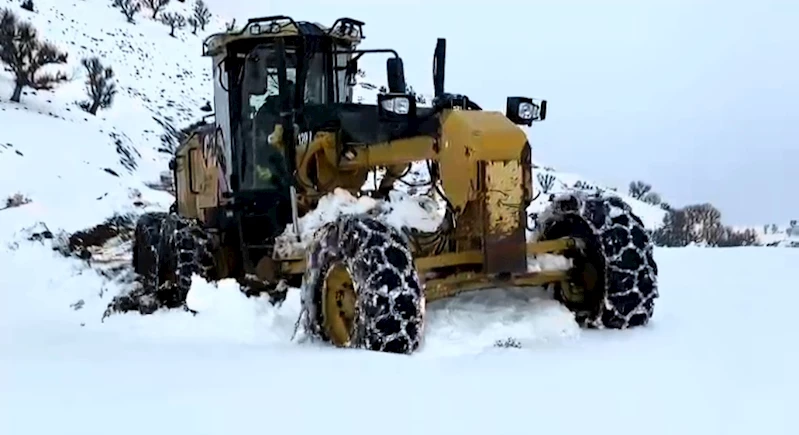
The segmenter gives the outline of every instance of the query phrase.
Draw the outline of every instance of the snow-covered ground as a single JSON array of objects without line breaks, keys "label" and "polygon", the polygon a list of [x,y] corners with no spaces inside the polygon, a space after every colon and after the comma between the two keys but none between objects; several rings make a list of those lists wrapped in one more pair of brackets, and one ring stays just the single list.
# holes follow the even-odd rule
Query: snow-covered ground
[{"label": "snow-covered ground", "polygon": [[[420,351],[409,357],[354,350],[340,350],[317,344],[290,341],[300,305],[295,292],[279,309],[259,300],[246,299],[229,283],[221,283],[217,292],[200,285],[193,288],[191,303],[203,312],[195,316],[185,312],[114,316],[101,323],[97,293],[103,282],[94,274],[68,265],[40,247],[28,245],[3,258],[4,266],[20,273],[5,276],[0,306],[2,394],[0,398],[0,425],[8,434],[127,434],[196,433],[201,434],[316,433],[329,427],[331,418],[346,433],[518,433],[532,429],[549,433],[640,434],[794,434],[793,416],[798,379],[799,349],[794,336],[793,307],[798,300],[792,270],[799,261],[799,250],[754,248],[720,249],[658,249],[662,294],[651,325],[628,331],[579,331],[569,314],[546,296],[532,292],[496,290],[431,304],[427,339]],[[496,348],[494,341],[515,338],[522,348]],[[77,312],[68,305],[81,295],[87,304]]]},{"label": "snow-covered ground", "polygon": [[[93,268],[53,251],[47,230],[58,236],[97,225],[112,215],[166,209],[174,198],[149,186],[166,168],[162,122],[180,128],[206,114],[199,109],[211,97],[210,62],[199,56],[202,37],[183,28],[172,39],[166,27],[149,19],[145,10],[132,25],[106,0],[35,0],[36,14],[20,9],[17,1],[0,0],[71,56],[66,70],[75,79],[51,92],[26,90],[21,104],[9,103],[11,78],[0,71],[0,194],[26,196],[30,203],[0,211],[0,434],[183,434],[316,433],[329,429],[349,433],[518,433],[531,430],[553,433],[634,434],[642,433],[793,434],[792,399],[799,386],[795,369],[799,360],[792,318],[799,250],[754,248],[718,249],[657,249],[661,294],[650,326],[630,331],[589,331],[578,329],[571,314],[541,290],[495,289],[430,304],[423,348],[411,357],[338,349],[292,338],[299,311],[299,294],[291,291],[282,306],[243,296],[233,282],[223,281],[216,287],[198,280],[188,298],[198,315],[176,310],[147,316],[128,314],[102,318],[107,304],[129,277],[113,268],[130,260],[125,240],[92,260]],[[73,104],[84,98],[80,57],[95,53],[115,70],[120,92],[113,107],[92,117]],[[621,195],[652,229],[662,220],[663,210]],[[550,193],[561,193],[585,178],[539,167],[556,178]],[[170,2],[169,11],[186,11],[193,3]],[[221,30],[225,19],[216,16],[207,31]],[[548,195],[542,195],[530,211],[541,211]],[[112,280],[100,275],[97,270],[113,270]]]}]

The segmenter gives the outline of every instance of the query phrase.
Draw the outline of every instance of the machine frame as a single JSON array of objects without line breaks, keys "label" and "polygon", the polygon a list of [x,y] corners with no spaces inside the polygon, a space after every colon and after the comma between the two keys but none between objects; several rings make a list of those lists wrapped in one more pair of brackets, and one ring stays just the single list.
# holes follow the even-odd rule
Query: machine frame
[{"label": "machine frame", "polygon": [[[418,347],[425,303],[481,288],[554,285],[556,297],[573,311],[583,326],[623,328],[648,323],[657,294],[656,271],[651,244],[641,221],[621,199],[573,193],[556,199],[538,220],[532,243],[527,240],[531,228],[527,210],[534,200],[531,147],[523,128],[546,119],[547,100],[508,96],[505,112],[484,110],[466,96],[444,92],[446,39],[437,40],[433,61],[434,98],[431,107],[418,107],[415,95],[407,92],[402,59],[394,49],[359,49],[364,22],[340,17],[330,28],[281,16],[251,18],[241,30],[212,35],[203,42],[203,55],[213,59],[215,122],[196,127],[180,145],[172,162],[177,200],[171,213],[144,215],[137,226],[134,268],[143,278],[142,294],[152,294],[166,306],[183,304],[194,273],[211,280],[235,278],[253,293],[279,294],[288,287],[303,287],[306,310],[323,314],[306,322],[309,329],[339,346],[359,345],[377,350],[409,353]],[[380,167],[386,174],[372,195],[385,198],[413,162],[427,161],[431,189],[446,205],[446,214],[437,230],[391,229],[367,216],[327,224],[309,251],[286,256],[277,249],[278,238],[288,226],[298,235],[300,217],[313,210],[321,198],[339,188],[358,196],[369,174]],[[360,57],[375,53],[389,54],[386,64],[388,87],[373,104],[354,104],[352,87]],[[371,287],[383,269],[359,254],[382,258],[401,282],[390,297]],[[568,257],[573,267],[548,270],[530,270],[529,257],[553,253]],[[410,271],[401,258],[388,261],[388,250],[397,248],[413,263]],[[386,322],[405,325],[402,333],[387,333]],[[391,297],[390,307],[375,301]],[[400,313],[400,299],[409,311]]]}]

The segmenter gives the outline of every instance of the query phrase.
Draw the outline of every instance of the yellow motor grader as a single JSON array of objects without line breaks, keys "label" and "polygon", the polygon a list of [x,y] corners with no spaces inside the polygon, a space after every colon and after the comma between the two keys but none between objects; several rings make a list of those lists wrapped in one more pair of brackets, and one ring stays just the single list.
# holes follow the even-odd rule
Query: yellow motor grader
[{"label": "yellow motor grader", "polygon": [[[299,323],[309,335],[341,346],[399,353],[413,353],[422,341],[426,303],[463,292],[495,287],[548,286],[584,327],[624,328],[647,324],[652,314],[657,291],[657,269],[650,240],[639,217],[618,197],[576,192],[555,197],[536,220],[532,238],[528,240],[530,221],[527,210],[534,199],[530,143],[521,127],[546,119],[546,101],[508,96],[505,112],[484,110],[466,96],[444,92],[446,40],[439,39],[434,51],[433,74],[435,95],[430,107],[422,107],[405,85],[403,59],[392,49],[359,49],[365,23],[341,17],[328,27],[283,16],[250,19],[242,29],[209,36],[203,43],[203,54],[212,59],[214,87],[214,122],[196,127],[180,144],[170,164],[175,176],[176,202],[170,211],[143,214],[136,224],[133,263],[141,286],[112,302],[110,310],[137,310],[146,314],[161,308],[183,308],[194,274],[210,281],[235,277],[249,293],[278,294],[288,288],[301,287],[303,312]],[[314,211],[321,198],[336,191],[385,199],[413,164],[426,163],[431,194],[442,204],[441,223],[432,230],[393,225],[376,212],[345,214],[323,224],[297,255],[280,255],[279,238],[300,233],[301,218]],[[359,58],[376,54],[386,56],[387,87],[369,105],[353,102]],[[530,258],[545,254],[558,254],[568,259],[569,267],[550,270],[531,267]],[[378,169],[384,173],[378,187],[367,194],[362,189],[368,177]]]}]

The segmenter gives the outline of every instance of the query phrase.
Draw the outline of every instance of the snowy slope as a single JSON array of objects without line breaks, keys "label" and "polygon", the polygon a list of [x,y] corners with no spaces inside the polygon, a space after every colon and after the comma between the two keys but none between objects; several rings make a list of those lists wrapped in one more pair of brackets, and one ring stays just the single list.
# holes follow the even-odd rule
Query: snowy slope
[{"label": "snowy slope", "polygon": [[[198,281],[190,293],[189,304],[201,313],[196,316],[177,310],[146,316],[127,314],[101,319],[108,302],[131,279],[119,266],[130,261],[125,240],[91,259],[92,268],[52,251],[49,231],[70,233],[96,225],[112,215],[166,209],[173,197],[146,187],[166,169],[167,153],[161,152],[164,121],[179,128],[206,114],[199,109],[211,97],[209,62],[199,56],[201,38],[184,29],[171,39],[167,28],[141,14],[133,26],[106,0],[35,0],[37,14],[19,9],[17,1],[1,0],[70,54],[69,73],[76,79],[52,92],[26,92],[20,105],[9,103],[11,78],[0,72],[0,194],[29,196],[31,203],[0,211],[0,434],[183,434],[318,433],[329,428],[327,417],[336,418],[346,433],[516,433],[533,430],[555,433],[630,433],[792,434],[790,399],[799,386],[794,369],[799,360],[792,333],[793,275],[787,272],[799,261],[799,250],[730,249],[657,249],[662,292],[651,327],[622,332],[579,330],[571,314],[542,291],[497,289],[430,304],[424,346],[410,357],[341,350],[292,338],[299,310],[299,294],[293,291],[281,306],[242,295],[234,283],[224,281],[217,287]],[[92,117],[73,104],[84,97],[80,57],[95,53],[115,69],[120,89],[113,108]],[[624,196],[649,227],[658,225],[663,211]],[[538,168],[557,177],[552,194],[571,189],[581,177]],[[172,2],[167,10],[186,10],[192,3]],[[216,18],[209,31],[221,30],[223,19]],[[547,195],[543,195],[530,211],[540,211]]]},{"label": "snowy slope", "polygon": [[[658,206],[654,206],[631,197],[608,186],[604,186],[594,183],[590,179],[571,173],[557,171],[550,167],[538,166],[534,171],[534,182],[538,192],[543,192],[539,175],[551,175],[554,179],[553,187],[546,194],[542,194],[530,208],[530,212],[541,212],[548,204],[549,194],[557,194],[578,190],[594,192],[598,191],[608,195],[617,196],[629,204],[635,214],[639,216],[646,227],[652,230],[661,226],[666,212]],[[533,154],[536,148],[533,147]]]},{"label": "snowy slope", "polygon": [[773,247],[799,247],[799,226],[775,226],[776,228],[770,226],[766,232],[764,227],[757,227],[753,228],[757,233],[759,239],[763,245]]},{"label": "snowy slope", "polygon": [[[157,181],[170,156],[162,151],[163,122],[180,128],[204,115],[199,109],[211,96],[209,61],[199,56],[202,35],[195,36],[186,31],[179,31],[178,38],[171,38],[167,27],[140,14],[136,24],[127,23],[123,15],[105,0],[71,1],[39,0],[35,2],[37,12],[32,13],[18,7],[18,1],[0,0],[0,7],[9,7],[23,19],[34,24],[41,36],[69,54],[69,65],[59,68],[73,79],[53,91],[34,91],[26,88],[21,104],[8,103],[13,83],[9,74],[0,72],[0,153],[0,188],[9,195],[20,193],[29,197],[33,203],[13,213],[19,215],[19,221],[6,211],[2,217],[2,231],[15,231],[37,219],[45,218],[48,227],[74,231],[98,223],[105,217],[133,206],[127,197],[142,193],[159,208],[167,206],[172,200],[147,188],[143,183]],[[99,111],[96,117],[82,111],[75,103],[85,99],[84,71],[79,61],[85,56],[99,56],[106,65],[114,69],[119,90],[112,109]],[[176,2],[168,10],[185,11],[190,5]],[[221,28],[218,18],[207,29]]]}]

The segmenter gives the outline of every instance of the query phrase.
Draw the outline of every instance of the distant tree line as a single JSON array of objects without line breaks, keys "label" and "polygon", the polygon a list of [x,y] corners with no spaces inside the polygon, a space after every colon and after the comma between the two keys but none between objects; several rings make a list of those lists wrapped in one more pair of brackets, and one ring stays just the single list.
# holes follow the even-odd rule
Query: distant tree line
[{"label": "distant tree line", "polygon": [[756,232],[752,229],[746,229],[739,231],[723,224],[721,212],[710,203],[695,204],[676,209],[663,201],[660,195],[652,190],[652,185],[642,181],[632,181],[629,186],[629,196],[650,204],[659,206],[666,211],[661,227],[653,231],[651,235],[654,243],[658,246],[671,247],[683,247],[693,244],[714,247],[752,246],[760,244]]},{"label": "distant tree line", "polygon": [[[112,6],[119,9],[126,18],[129,23],[135,23],[135,16],[144,8],[148,10],[149,17],[154,20],[158,20],[170,28],[170,36],[176,37],[176,30],[189,26],[192,28],[192,34],[197,34],[198,29],[204,31],[209,23],[212,15],[207,6],[203,0],[196,0],[190,14],[186,15],[181,14],[175,11],[166,11],[171,0],[112,0]],[[180,2],[185,4],[185,0],[178,0]]]}]

